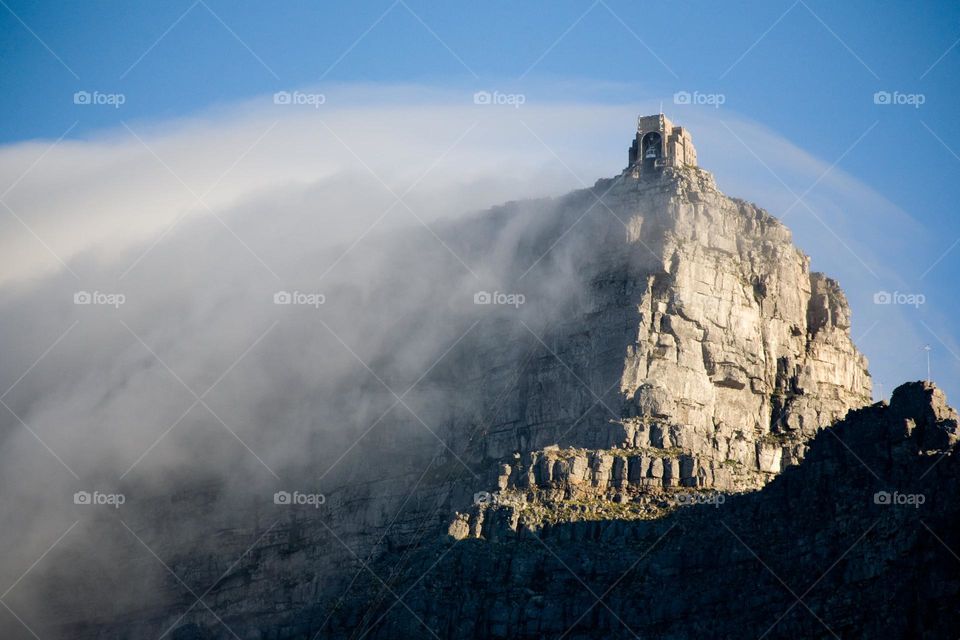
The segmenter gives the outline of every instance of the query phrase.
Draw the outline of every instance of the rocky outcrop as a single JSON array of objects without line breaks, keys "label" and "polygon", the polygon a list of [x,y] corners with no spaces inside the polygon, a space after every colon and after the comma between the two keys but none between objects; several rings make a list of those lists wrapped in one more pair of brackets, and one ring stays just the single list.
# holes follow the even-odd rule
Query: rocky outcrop
[{"label": "rocky outcrop", "polygon": [[[617,316],[610,307],[629,312],[631,336],[621,345],[623,362],[618,386],[623,405],[615,407],[617,425],[602,434],[579,429],[568,442],[592,449],[612,447],[678,447],[719,461],[732,460],[754,469],[772,473],[799,458],[803,448],[784,446],[781,454],[765,456],[756,445],[765,435],[776,434],[792,445],[808,439],[821,427],[870,401],[870,381],[865,361],[849,339],[850,313],[844,295],[834,281],[809,270],[809,259],[792,245],[788,229],[758,207],[721,195],[707,171],[690,168],[666,171],[655,180],[636,180],[623,176],[612,181],[600,181],[591,192],[614,216],[607,224],[621,226],[627,258],[599,263],[594,279],[592,304],[597,316]],[[573,331],[551,337],[557,356],[576,370],[585,356],[598,357],[594,317],[587,316]],[[568,427],[560,417],[525,415],[514,420],[531,432],[520,448],[530,450],[563,443]],[[490,435],[486,450],[495,457],[516,452],[516,434],[507,430]],[[548,367],[527,372],[528,389],[556,384]],[[560,205],[577,211],[584,196],[576,193]],[[532,394],[525,399],[527,408],[544,400]]]},{"label": "rocky outcrop", "polygon": [[[955,498],[960,482],[960,435],[956,416],[940,391],[928,383],[909,383],[895,390],[891,400],[849,413],[846,419],[818,434],[803,462],[780,475],[760,491],[734,496],[706,492],[687,500],[665,517],[650,521],[602,520],[548,525],[539,530],[515,529],[503,518],[488,514],[500,529],[490,538],[440,541],[403,564],[404,574],[390,583],[391,592],[402,596],[402,607],[393,596],[377,609],[366,611],[358,603],[327,628],[327,637],[336,637],[350,629],[369,638],[408,637],[507,638],[711,637],[828,638],[949,638],[960,625],[960,564],[954,550],[960,548],[960,505]],[[396,559],[383,558],[376,572]]]},{"label": "rocky outcrop", "polygon": [[[826,426],[870,402],[871,388],[865,360],[850,340],[850,310],[836,282],[809,270],[809,259],[792,244],[788,228],[756,206],[722,195],[706,171],[686,166],[635,179],[628,173],[556,200],[510,204],[441,231],[446,245],[470,262],[497,261],[501,279],[522,291],[524,282],[550,280],[536,291],[551,301],[544,312],[491,313],[451,349],[408,398],[428,429],[383,429],[366,436],[343,466],[322,510],[283,510],[255,497],[218,529],[215,549],[194,541],[165,544],[159,554],[190,584],[211,585],[204,600],[227,625],[218,622],[170,577],[133,613],[102,610],[56,628],[64,637],[109,639],[162,634],[168,627],[173,638],[228,637],[260,638],[347,637],[352,629],[371,628],[384,637],[421,637],[423,632],[398,619],[406,607],[387,608],[409,587],[427,624],[449,637],[548,635],[570,619],[576,587],[557,578],[560,568],[531,550],[571,540],[565,559],[588,573],[591,561],[604,579],[634,560],[627,550],[668,529],[679,505],[760,488],[803,459],[810,439]],[[679,585],[678,575],[701,572],[683,553],[701,557],[715,538],[704,538],[703,547],[663,557],[649,575],[654,582]],[[158,505],[143,514],[143,529],[158,530],[183,512]],[[518,220],[523,233],[510,239],[508,258],[492,250],[491,226],[509,235]],[[427,576],[432,561],[442,564],[444,578],[416,583],[410,566]],[[576,556],[585,540],[609,541],[593,556]],[[717,521],[684,524],[716,536]],[[664,609],[651,619],[674,625],[676,611]],[[635,587],[637,602],[648,603],[654,592]],[[778,515],[784,528],[797,516]],[[795,504],[816,510],[813,500]],[[703,558],[707,572],[717,561]]]},{"label": "rocky outcrop", "polygon": [[[838,283],[809,269],[809,259],[792,244],[789,230],[762,209],[719,193],[710,173],[690,167],[664,170],[653,178],[639,179],[626,175],[598,182],[591,191],[572,194],[555,206],[561,219],[590,207],[603,207],[608,215],[581,231],[588,240],[604,239],[604,254],[589,260],[590,296],[583,316],[553,327],[536,362],[520,371],[516,394],[498,404],[491,393],[487,404],[496,407],[496,422],[477,446],[483,450],[474,457],[486,470],[486,484],[475,488],[509,501],[533,520],[571,511],[563,502],[586,497],[623,505],[618,511],[648,518],[661,490],[677,486],[732,491],[755,489],[803,457],[807,442],[821,428],[872,400],[867,364],[850,339],[850,310]],[[452,529],[459,534],[481,531],[477,523],[483,504],[456,514]]]}]

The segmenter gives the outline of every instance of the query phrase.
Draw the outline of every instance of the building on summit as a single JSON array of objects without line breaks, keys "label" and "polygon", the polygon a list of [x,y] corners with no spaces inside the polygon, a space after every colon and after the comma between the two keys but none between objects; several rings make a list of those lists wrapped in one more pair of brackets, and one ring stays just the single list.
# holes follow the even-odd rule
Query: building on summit
[{"label": "building on summit", "polygon": [[661,113],[656,115],[642,116],[638,117],[637,131],[636,136],[629,150],[629,163],[627,169],[635,179],[665,167],[697,166],[696,151],[692,143],[692,139],[688,131],[682,127],[674,125]]}]

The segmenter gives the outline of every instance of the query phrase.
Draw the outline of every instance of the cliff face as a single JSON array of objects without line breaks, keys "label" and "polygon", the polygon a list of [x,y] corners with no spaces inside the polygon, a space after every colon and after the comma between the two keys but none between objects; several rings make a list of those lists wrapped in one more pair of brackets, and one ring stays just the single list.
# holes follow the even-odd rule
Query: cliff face
[{"label": "cliff face", "polygon": [[[170,575],[134,610],[71,611],[56,632],[67,637],[125,638],[169,632],[173,638],[226,637],[262,638],[339,637],[364,624],[387,637],[421,637],[424,630],[409,627],[404,606],[385,611],[407,587],[417,594],[414,607],[441,636],[484,637],[562,632],[584,595],[564,577],[540,544],[570,540],[569,559],[583,569],[595,562],[597,581],[624,565],[637,543],[668,530],[675,505],[712,491],[729,492],[758,489],[801,460],[817,431],[871,400],[866,362],[849,339],[849,308],[836,282],[809,270],[809,259],[792,245],[789,230],[759,207],[723,196],[705,170],[669,168],[640,180],[626,174],[556,200],[508,205],[444,231],[445,241],[469,261],[498,260],[498,276],[537,303],[527,284],[569,268],[569,286],[545,312],[475,309],[479,323],[425,379],[434,394],[415,405],[445,444],[438,452],[436,439],[404,444],[375,433],[360,442],[320,510],[284,510],[259,499],[232,513],[232,525],[219,527],[215,545],[165,540],[154,546],[188,585],[211,585],[201,607]],[[678,590],[652,619],[679,625],[675,610],[684,600],[676,576],[722,571],[701,540],[697,566],[689,559],[693,543],[650,565],[650,581],[634,597],[653,603],[663,582]],[[206,494],[191,508],[187,488],[175,504],[160,496],[141,526],[163,531],[165,522],[218,499]],[[495,220],[506,235],[520,218],[531,220],[507,257],[494,252],[490,236],[475,231]],[[724,509],[725,521],[739,532],[764,521],[751,508]],[[717,523],[676,516],[691,533],[716,530]],[[820,507],[806,488],[793,506],[817,512]],[[733,581],[726,592],[703,601],[706,612],[730,599]],[[589,540],[606,540],[593,555],[573,556]],[[778,508],[770,512],[781,528],[798,518]],[[435,545],[437,539],[463,541],[455,548]],[[363,613],[387,612],[381,625]],[[633,607],[626,595],[612,610]]]},{"label": "cliff face", "polygon": [[[804,462],[784,472],[760,491],[731,496],[707,492],[688,499],[666,517],[642,523],[611,519],[549,525],[536,532],[516,532],[505,526],[488,539],[439,542],[416,553],[389,587],[404,600],[402,607],[393,596],[375,610],[364,610],[359,599],[344,608],[344,614],[326,628],[330,637],[355,637],[355,631],[371,638],[424,637],[428,629],[440,637],[474,638],[745,637],[800,638],[953,638],[960,623],[960,565],[953,550],[960,545],[956,492],[960,478],[957,413],[947,405],[941,392],[928,383],[909,383],[895,390],[891,401],[850,412],[847,418],[817,435]],[[383,557],[373,571],[397,565],[397,557]],[[380,588],[369,579],[357,590]]]},{"label": "cliff face", "polygon": [[600,245],[603,255],[582,260],[590,280],[582,314],[553,326],[505,401],[488,394],[487,403],[496,409],[493,426],[476,447],[476,460],[488,473],[481,504],[459,513],[449,531],[454,537],[483,536],[485,504],[496,501],[510,505],[514,527],[537,526],[543,521],[584,517],[652,517],[659,511],[651,505],[664,490],[707,488],[731,491],[760,487],[781,470],[801,460],[808,440],[821,428],[871,400],[870,380],[865,360],[850,340],[850,311],[837,283],[809,269],[809,258],[792,245],[789,230],[761,209],[719,193],[709,173],[694,168],[668,169],[652,179],[620,178],[598,182],[591,191],[572,194],[556,205],[561,219],[594,207],[602,221],[576,222],[588,246]]}]

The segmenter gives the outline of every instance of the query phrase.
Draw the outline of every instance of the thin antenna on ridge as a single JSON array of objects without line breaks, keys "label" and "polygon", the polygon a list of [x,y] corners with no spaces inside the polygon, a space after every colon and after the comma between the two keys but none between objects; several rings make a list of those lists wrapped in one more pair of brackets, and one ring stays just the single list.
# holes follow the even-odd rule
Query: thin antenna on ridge
[{"label": "thin antenna on ridge", "polygon": [[663,115],[663,107],[662,109],[663,103],[661,99],[660,103],[659,112],[660,115]]}]

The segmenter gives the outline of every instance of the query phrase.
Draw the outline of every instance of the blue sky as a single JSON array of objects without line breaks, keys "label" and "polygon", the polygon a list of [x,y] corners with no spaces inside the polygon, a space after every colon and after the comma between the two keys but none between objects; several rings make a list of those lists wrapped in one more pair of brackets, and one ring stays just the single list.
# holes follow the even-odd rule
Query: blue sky
[{"label": "blue sky", "polygon": [[[951,183],[959,162],[948,148],[960,150],[960,122],[955,118],[960,72],[960,36],[960,5],[950,2],[788,2],[712,3],[532,2],[517,3],[329,2],[240,3],[216,1],[56,3],[6,0],[0,12],[0,89],[7,98],[0,107],[0,141],[58,137],[76,122],[68,136],[78,136],[125,119],[176,117],[215,105],[296,86],[338,82],[421,82],[440,85],[541,84],[562,80],[609,81],[627,86],[578,98],[627,99],[632,88],[669,99],[678,90],[724,93],[726,108],[762,123],[825,159],[835,159],[876,119],[881,127],[842,162],[845,169],[882,189],[894,203],[925,211],[951,230],[960,230],[946,203],[930,185]],[[124,93],[123,109],[85,109],[79,116],[71,97],[78,90]],[[874,105],[872,95],[879,90],[921,93],[927,98],[921,108]],[[897,153],[889,153],[891,133],[905,140]],[[576,82],[548,97],[563,98],[576,91]]]},{"label": "blue sky", "polygon": [[[873,290],[897,289],[925,294],[927,319],[937,370],[956,374],[960,310],[954,281],[960,261],[960,230],[954,186],[960,173],[960,120],[956,118],[960,87],[960,4],[949,2],[673,2],[669,3],[587,2],[296,2],[268,3],[178,0],[163,2],[45,2],[3,0],[0,10],[0,89],[7,98],[0,105],[0,145],[33,140],[88,139],[122,124],[168,121],[296,87],[423,85],[445,89],[494,89],[524,93],[529,102],[625,103],[660,98],[666,111],[682,121],[685,110],[672,103],[676,91],[724,96],[717,114],[731,114],[764,126],[829,166],[864,183],[914,219],[930,241],[897,247],[897,283],[883,281],[849,291],[856,313]],[[828,241],[819,247],[816,232],[798,229],[798,243],[847,284],[862,268],[836,245],[860,240],[857,225],[873,234],[905,235],[902,228],[879,229],[866,211],[853,225],[817,228]],[[123,106],[75,106],[73,94],[79,91],[123,94]],[[877,91],[921,98],[923,105],[874,103]],[[700,146],[702,166],[722,165],[723,144]],[[762,157],[750,170],[778,190],[777,177],[765,168],[774,160]],[[760,194],[726,190],[778,210]],[[791,185],[798,193],[820,189],[815,180]],[[919,377],[918,361],[905,365],[902,379]],[[623,156],[631,123],[625,123],[624,142],[615,152]],[[710,137],[694,131],[695,140]]]},{"label": "blue sky", "polygon": [[[551,80],[609,81],[627,86],[590,99],[624,99],[633,85],[645,94],[662,94],[666,101],[678,90],[724,93],[726,107],[765,125],[824,158],[837,158],[874,120],[880,120],[881,134],[866,138],[843,163],[846,170],[879,186],[895,202],[938,212],[946,206],[929,188],[918,193],[907,185],[949,180],[956,158],[921,124],[921,119],[953,150],[960,148],[960,122],[956,118],[960,46],[960,5],[950,2],[788,2],[715,3],[529,2],[520,3],[326,2],[242,3],[218,1],[56,3],[6,0],[0,14],[0,54],[4,60],[0,89],[8,98],[0,108],[0,141],[58,137],[76,121],[71,137],[126,119],[173,117],[255,95],[303,85],[342,82],[413,82],[488,86],[490,82],[520,87],[535,81],[548,88]],[[87,109],[79,117],[71,96],[77,90],[121,92],[127,97],[122,109]],[[877,107],[871,97],[878,90],[925,94],[921,109]],[[889,152],[884,130],[910,139],[911,162]],[[557,99],[576,89],[565,83]]]}]

